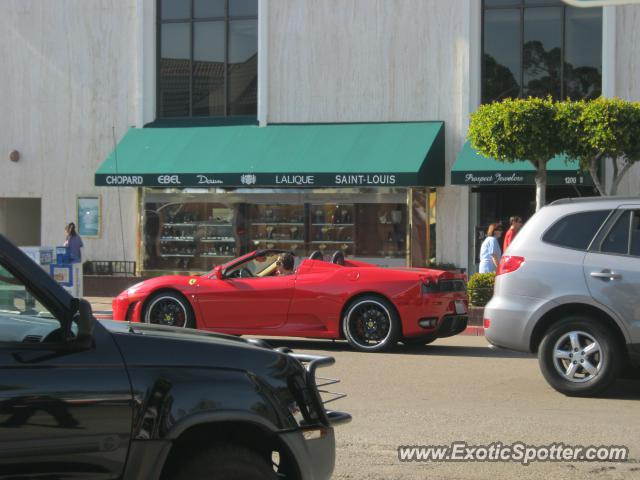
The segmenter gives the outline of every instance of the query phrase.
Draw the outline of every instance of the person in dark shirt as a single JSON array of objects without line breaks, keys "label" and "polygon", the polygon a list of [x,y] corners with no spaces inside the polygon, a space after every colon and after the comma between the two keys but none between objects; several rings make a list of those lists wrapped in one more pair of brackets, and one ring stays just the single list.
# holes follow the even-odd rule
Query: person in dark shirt
[{"label": "person in dark shirt", "polygon": [[70,260],[70,262],[75,263],[81,262],[81,248],[83,247],[83,243],[81,237],[76,233],[76,229],[75,224],[72,222],[65,227],[66,236],[66,240],[64,246],[68,248]]}]

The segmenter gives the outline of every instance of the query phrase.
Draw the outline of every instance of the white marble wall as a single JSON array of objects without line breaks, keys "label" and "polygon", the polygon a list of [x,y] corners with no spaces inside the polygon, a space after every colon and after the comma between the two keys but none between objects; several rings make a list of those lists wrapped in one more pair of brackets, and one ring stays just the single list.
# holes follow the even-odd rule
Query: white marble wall
[{"label": "white marble wall", "polygon": [[[138,0],[3,0],[0,4],[0,57],[3,65],[0,81],[0,197],[42,197],[42,244],[54,245],[63,243],[63,225],[76,217],[76,196],[86,194],[100,194],[102,198],[102,236],[98,239],[85,239],[85,259],[135,259],[135,249],[137,221],[136,194],[132,189],[121,189],[122,219],[121,223],[116,189],[94,188],[94,171],[113,148],[114,138],[120,139],[129,126],[136,123],[136,110],[141,100],[136,98],[137,74],[139,69],[136,58],[136,11]],[[22,153],[18,163],[8,161],[8,152],[15,149]],[[120,229],[124,229],[124,255]]]},{"label": "white marble wall", "polygon": [[[466,119],[469,109],[469,64],[470,0],[269,0],[268,123],[444,120],[446,127],[446,151],[447,175],[466,134]],[[468,190],[463,187],[439,188],[437,237],[438,259],[463,265],[467,263],[468,211]],[[470,41],[477,45],[479,37]]]},{"label": "white marble wall", "polygon": [[[635,6],[616,7],[615,80],[615,95],[623,99],[640,102],[640,6]],[[635,165],[626,175],[620,186],[618,194],[629,195],[640,196],[640,165]]]}]

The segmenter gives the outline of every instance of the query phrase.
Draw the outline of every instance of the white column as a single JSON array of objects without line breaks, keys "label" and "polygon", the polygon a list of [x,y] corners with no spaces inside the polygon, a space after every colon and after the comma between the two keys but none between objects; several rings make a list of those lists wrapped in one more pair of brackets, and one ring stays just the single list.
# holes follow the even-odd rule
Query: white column
[{"label": "white column", "polygon": [[[608,98],[613,98],[616,94],[616,23],[617,7],[613,6],[603,7],[602,51],[602,96]],[[604,166],[603,173],[605,190],[609,191],[611,185],[612,169],[610,161],[605,160],[603,166]]]},{"label": "white column", "polygon": [[140,129],[147,123],[155,120],[156,113],[156,0],[136,0],[136,6],[135,10],[136,18],[135,24],[136,32],[135,36],[136,42],[136,74],[135,97],[135,126]]},{"label": "white column", "polygon": [[262,127],[266,126],[268,121],[268,88],[269,84],[268,79],[268,24],[269,4],[269,0],[258,0],[258,94],[257,104],[259,126]]},{"label": "white column", "polygon": [[602,54],[602,96],[610,98],[614,97],[616,93],[616,87],[615,83],[616,77],[616,6],[610,6],[608,7],[603,7]]},{"label": "white column", "polygon": [[[482,68],[482,3],[474,0],[470,0],[469,49],[469,79],[468,114],[463,117],[463,131],[467,133],[469,124],[469,114],[475,111],[481,105],[481,92],[482,80],[481,76]],[[468,274],[474,273],[475,263],[475,254],[474,250],[475,234],[475,226],[478,215],[478,195],[471,192],[471,187],[468,187],[468,207],[467,256]]]}]

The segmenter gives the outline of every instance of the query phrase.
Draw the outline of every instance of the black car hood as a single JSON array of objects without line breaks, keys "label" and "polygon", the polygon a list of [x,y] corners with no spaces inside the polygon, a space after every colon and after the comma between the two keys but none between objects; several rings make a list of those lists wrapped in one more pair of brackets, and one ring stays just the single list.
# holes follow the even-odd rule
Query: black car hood
[{"label": "black car hood", "polygon": [[125,334],[140,335],[191,342],[197,342],[213,344],[236,345],[245,345],[249,347],[272,349],[272,347],[265,341],[257,339],[248,339],[226,334],[202,331],[198,330],[144,323],[125,322],[108,320],[100,320],[100,323],[113,333]]},{"label": "black car hood", "polygon": [[281,351],[272,348],[262,340],[247,339],[228,335],[174,327],[104,320],[100,320],[99,325],[111,335],[119,347],[128,367],[209,368],[240,370],[254,373],[262,377],[287,376],[293,370],[299,370],[303,368],[295,358]]}]

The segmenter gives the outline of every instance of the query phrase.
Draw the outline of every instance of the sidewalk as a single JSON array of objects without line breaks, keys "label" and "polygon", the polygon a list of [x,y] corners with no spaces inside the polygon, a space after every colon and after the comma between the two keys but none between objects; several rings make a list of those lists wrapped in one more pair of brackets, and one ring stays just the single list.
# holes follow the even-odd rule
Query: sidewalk
[{"label": "sidewalk", "polygon": [[91,305],[95,317],[99,319],[112,319],[112,297],[84,297]]},{"label": "sidewalk", "polygon": [[[111,307],[112,297],[84,297],[91,303],[94,316],[99,319],[112,319],[112,305]],[[459,335],[476,336],[484,336],[484,331],[483,327],[473,326],[468,326],[466,330]]]}]

